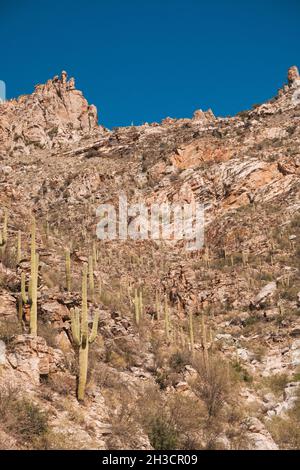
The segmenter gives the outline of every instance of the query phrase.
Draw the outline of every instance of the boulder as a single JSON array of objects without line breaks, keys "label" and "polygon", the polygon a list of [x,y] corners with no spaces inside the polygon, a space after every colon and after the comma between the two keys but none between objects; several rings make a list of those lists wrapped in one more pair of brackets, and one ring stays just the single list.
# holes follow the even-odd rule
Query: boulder
[{"label": "boulder", "polygon": [[265,304],[266,300],[271,298],[274,294],[276,292],[277,286],[276,282],[272,281],[262,288],[258,294],[256,296],[251,303],[251,304],[257,308],[263,306],[261,305]]},{"label": "boulder", "polygon": [[62,351],[49,347],[43,337],[35,337],[31,335],[23,334],[25,335],[17,335],[10,344],[11,353],[7,354],[7,358],[10,365],[20,373],[27,376],[29,378],[33,385],[38,385],[40,381],[40,376],[47,375],[52,372],[64,369],[64,357]]}]

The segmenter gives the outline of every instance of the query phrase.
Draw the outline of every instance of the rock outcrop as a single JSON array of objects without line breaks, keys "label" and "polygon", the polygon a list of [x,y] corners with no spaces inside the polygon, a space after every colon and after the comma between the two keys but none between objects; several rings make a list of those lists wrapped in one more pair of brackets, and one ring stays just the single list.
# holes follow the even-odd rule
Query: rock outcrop
[{"label": "rock outcrop", "polygon": [[7,101],[0,105],[0,137],[1,153],[12,155],[27,155],[34,150],[51,149],[56,150],[61,147],[78,141],[85,137],[99,134],[97,112],[96,107],[88,104],[81,91],[76,90],[73,77],[68,82],[66,72],[62,72],[61,77],[56,76],[43,85],[37,85],[34,92],[30,95],[25,95],[13,100]]},{"label": "rock outcrop", "polygon": [[293,66],[289,68],[288,73],[288,81],[290,85],[295,85],[295,84],[299,86],[300,84],[300,76],[298,68],[295,66]]}]

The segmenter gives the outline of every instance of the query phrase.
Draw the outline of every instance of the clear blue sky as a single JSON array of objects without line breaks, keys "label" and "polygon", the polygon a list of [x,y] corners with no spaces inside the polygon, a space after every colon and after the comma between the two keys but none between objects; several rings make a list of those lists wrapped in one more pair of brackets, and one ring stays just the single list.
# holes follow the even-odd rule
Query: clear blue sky
[{"label": "clear blue sky", "polygon": [[294,0],[82,0],[12,0],[8,1],[0,0],[0,37],[1,53],[0,80],[6,81],[8,98],[31,92],[35,84],[44,82],[64,69],[75,78],[77,87],[82,90],[89,101],[97,106],[99,114],[99,122],[109,127],[158,121],[167,116],[176,117],[191,117],[194,110],[212,108],[216,115],[230,115],[272,97],[286,79],[287,68],[291,65],[300,65],[300,0]]}]

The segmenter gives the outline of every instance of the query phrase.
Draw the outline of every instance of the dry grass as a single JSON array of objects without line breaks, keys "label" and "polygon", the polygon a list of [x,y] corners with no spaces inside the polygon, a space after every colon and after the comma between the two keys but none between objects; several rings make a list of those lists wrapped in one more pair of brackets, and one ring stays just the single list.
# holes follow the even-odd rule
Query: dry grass
[{"label": "dry grass", "polygon": [[0,340],[4,341],[4,342],[7,346],[13,340],[14,336],[22,333],[22,328],[20,324],[16,321],[9,321],[5,320],[7,321],[0,321]]},{"label": "dry grass", "polygon": [[267,425],[268,428],[274,440],[278,445],[280,449],[287,450],[299,450],[300,446],[300,428],[299,424],[300,420],[300,393],[297,399],[293,408],[288,412],[286,417],[274,417]]},{"label": "dry grass", "polygon": [[0,390],[0,420],[5,423],[5,427],[6,431],[17,440],[20,444],[35,448],[39,448],[39,440],[44,438],[48,430],[48,418],[46,413],[42,412],[38,406],[26,398],[18,397],[16,389],[8,388]]}]

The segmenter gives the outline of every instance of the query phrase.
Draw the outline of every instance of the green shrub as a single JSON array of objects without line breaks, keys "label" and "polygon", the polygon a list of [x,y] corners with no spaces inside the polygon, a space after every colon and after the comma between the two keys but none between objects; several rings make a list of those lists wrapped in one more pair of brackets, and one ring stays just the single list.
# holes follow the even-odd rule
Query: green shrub
[{"label": "green shrub", "polygon": [[149,427],[148,434],[149,439],[152,446],[155,450],[173,450],[177,448],[178,440],[178,433],[174,426],[174,425],[166,414],[157,415],[152,418],[147,426]]},{"label": "green shrub", "polygon": [[239,379],[239,380],[243,381],[247,383],[251,383],[253,382],[253,378],[243,366],[238,362],[234,362],[232,365],[233,368],[237,375]]},{"label": "green shrub", "polygon": [[190,355],[189,351],[179,351],[179,350],[174,353],[171,356],[169,360],[169,364],[170,368],[174,370],[176,372],[181,372],[183,371],[185,366],[190,363]]}]

